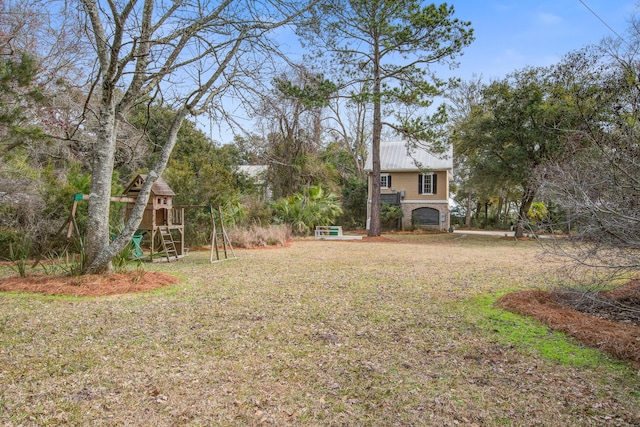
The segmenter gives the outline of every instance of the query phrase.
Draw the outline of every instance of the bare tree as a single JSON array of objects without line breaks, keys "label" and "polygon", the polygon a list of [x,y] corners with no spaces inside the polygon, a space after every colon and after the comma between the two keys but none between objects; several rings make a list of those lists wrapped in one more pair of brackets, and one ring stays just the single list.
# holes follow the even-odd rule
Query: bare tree
[{"label": "bare tree", "polygon": [[459,194],[466,194],[465,199],[465,223],[466,227],[471,227],[471,218],[473,201],[477,189],[473,179],[474,176],[471,163],[463,151],[459,149],[455,142],[458,135],[459,128],[465,121],[471,117],[473,109],[479,107],[482,103],[482,90],[484,86],[482,82],[482,76],[478,76],[474,75],[471,80],[460,82],[448,92],[447,97],[450,103],[448,110],[448,114],[451,120],[450,125],[450,137],[453,142],[454,152],[454,164],[456,173],[454,178],[458,184]]},{"label": "bare tree", "polygon": [[[267,56],[277,51],[277,47],[268,36],[273,30],[299,22],[307,10],[307,5],[296,1],[270,0],[264,2],[220,0],[162,2],[151,0],[131,0],[122,2],[95,0],[79,0],[82,13],[86,20],[87,39],[91,44],[97,58],[94,76],[95,95],[97,99],[95,141],[92,151],[92,179],[87,221],[85,273],[102,273],[110,270],[110,261],[129,241],[139,224],[153,183],[162,174],[176,141],[177,133],[185,117],[208,111],[224,111],[219,98],[245,79],[256,78]],[[118,131],[131,108],[144,100],[160,100],[171,104],[176,113],[158,159],[149,172],[130,217],[121,233],[113,242],[109,243],[109,209],[111,185]]]},{"label": "bare tree", "polygon": [[[47,149],[41,142],[45,138],[56,134],[64,121],[57,106],[59,102],[57,89],[63,84],[68,85],[78,77],[81,49],[76,41],[79,30],[76,20],[64,15],[41,0],[30,0],[23,2],[9,0],[0,4],[0,59],[3,65],[3,87],[0,96],[0,105],[3,111],[0,115],[0,133],[2,137],[0,154],[6,153],[18,147],[25,147],[32,154],[31,158],[49,158],[48,153],[40,154]],[[7,79],[6,71],[13,73],[13,79]]]},{"label": "bare tree", "polygon": [[[50,180],[55,181],[61,175],[59,167],[69,168],[70,162],[77,162],[82,155],[84,146],[64,136],[67,129],[76,128],[84,101],[84,94],[77,90],[76,82],[82,71],[82,46],[78,44],[79,24],[74,15],[42,0],[8,1],[0,2],[0,121],[0,199],[2,223],[11,226],[23,238],[24,246],[39,250],[59,225],[42,219],[56,216],[61,211],[47,202],[51,192],[43,190]],[[51,169],[41,170],[46,163]]]},{"label": "bare tree", "polygon": [[349,154],[352,159],[356,177],[363,180],[366,179],[364,168],[367,157],[367,148],[371,141],[371,133],[369,123],[369,118],[372,112],[371,103],[357,97],[346,96],[345,95],[335,97],[328,106],[330,113],[328,120],[331,124],[327,125],[328,131],[332,136]]},{"label": "bare tree", "polygon": [[628,42],[638,39],[638,26],[634,25],[629,41],[607,40],[599,47],[590,47],[567,56],[559,68],[558,79],[563,81],[569,106],[580,119],[577,127],[570,132],[566,144],[573,154],[564,161],[545,169],[544,197],[550,198],[563,209],[565,224],[553,224],[557,228],[567,228],[571,230],[570,238],[561,242],[547,241],[547,248],[565,257],[570,272],[584,285],[587,276],[591,284],[608,283],[613,276],[625,276],[640,269],[640,146],[640,89],[638,85],[640,62],[636,55],[638,42]]},{"label": "bare tree", "polygon": [[305,66],[292,66],[288,72],[283,72],[273,79],[271,88],[257,95],[253,110],[257,118],[257,124],[264,136],[265,144],[263,159],[269,166],[268,180],[276,198],[290,196],[300,191],[302,187],[326,181],[318,158],[318,154],[323,144],[323,128],[324,111],[329,98],[335,89],[334,85],[327,81],[320,75],[310,72]]}]

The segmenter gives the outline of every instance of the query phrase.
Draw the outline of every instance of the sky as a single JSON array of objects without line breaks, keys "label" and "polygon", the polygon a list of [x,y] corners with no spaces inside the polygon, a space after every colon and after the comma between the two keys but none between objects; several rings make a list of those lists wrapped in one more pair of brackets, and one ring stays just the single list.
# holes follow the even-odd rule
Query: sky
[{"label": "sky", "polygon": [[[436,73],[440,78],[459,77],[466,81],[480,75],[484,82],[503,77],[512,72],[528,66],[547,66],[558,63],[565,54],[592,44],[597,44],[605,37],[625,37],[633,14],[640,11],[640,0],[448,0],[447,3],[454,6],[456,18],[471,22],[475,37],[474,42],[463,50],[463,55],[458,58],[459,67],[452,70],[444,68]],[[228,143],[234,137],[228,126],[223,124],[210,130],[212,139]],[[292,46],[298,44],[292,41]]]},{"label": "sky", "polygon": [[604,37],[620,35],[625,38],[630,19],[637,9],[639,0],[457,0],[449,0],[455,9],[455,16],[462,20],[471,21],[476,40],[464,50],[464,54],[459,59],[460,66],[451,73],[464,79],[470,79],[474,74],[483,76],[484,81],[503,77],[512,72],[528,66],[547,66],[557,63],[565,54],[591,44],[598,44]]}]

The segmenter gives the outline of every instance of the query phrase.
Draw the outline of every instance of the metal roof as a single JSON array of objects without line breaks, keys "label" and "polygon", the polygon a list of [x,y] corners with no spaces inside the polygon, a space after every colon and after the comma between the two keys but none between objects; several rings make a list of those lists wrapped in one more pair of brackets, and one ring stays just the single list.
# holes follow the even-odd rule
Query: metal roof
[{"label": "metal roof", "polygon": [[[412,148],[408,151],[406,141],[382,141],[380,148],[381,171],[414,171],[422,169],[435,170],[453,170],[453,150],[451,146],[446,153],[440,154],[434,154],[424,149],[416,148]],[[372,171],[371,149],[369,151],[364,170],[368,171]]]},{"label": "metal roof", "polygon": [[242,173],[251,178],[255,179],[259,179],[263,178],[269,167],[265,165],[238,165],[237,168],[238,173]]}]

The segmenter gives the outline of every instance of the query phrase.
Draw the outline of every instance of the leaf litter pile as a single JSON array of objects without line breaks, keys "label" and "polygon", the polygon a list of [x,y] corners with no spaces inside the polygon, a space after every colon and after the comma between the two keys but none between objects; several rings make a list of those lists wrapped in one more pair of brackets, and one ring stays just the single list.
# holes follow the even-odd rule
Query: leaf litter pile
[{"label": "leaf litter pile", "polygon": [[562,332],[589,346],[609,353],[620,359],[630,361],[636,369],[640,369],[640,279],[636,278],[624,286],[612,291],[604,291],[585,293],[533,290],[522,291],[508,294],[500,298],[497,303],[499,307],[533,317],[546,324],[554,330]]},{"label": "leaf litter pile", "polygon": [[[111,282],[96,278],[58,282],[47,292],[74,295],[105,294],[103,288],[130,295],[105,298],[34,297],[24,293],[0,293],[0,424],[5,425],[373,425],[495,426],[500,425],[587,425],[640,426],[639,373],[600,352],[590,361],[575,363],[557,362],[516,343],[505,343],[496,333],[481,326],[488,316],[470,305],[475,297],[518,289],[526,290],[506,295],[499,304],[539,305],[536,312],[555,313],[546,323],[575,317],[576,313],[545,293],[528,295],[526,289],[543,286],[549,267],[536,258],[538,248],[534,242],[507,242],[491,238],[457,238],[452,235],[408,236],[381,241],[343,242],[301,240],[279,250],[238,250],[238,259],[210,265],[207,252],[196,252],[177,263],[149,265],[146,274],[110,278]],[[46,279],[36,277],[26,290],[43,293]],[[634,333],[635,324],[609,319],[619,330]],[[595,317],[588,315],[591,331],[602,334]],[[565,357],[584,351],[578,344],[572,346]],[[16,289],[18,279],[6,278],[0,281]],[[609,332],[600,340],[610,342],[614,332]],[[604,345],[595,346],[622,357]],[[508,308],[531,315],[525,308]],[[160,286],[153,294],[143,291]]]},{"label": "leaf litter pile", "polygon": [[45,295],[64,295],[80,297],[92,297],[114,295],[148,291],[173,284],[178,282],[178,279],[168,274],[159,272],[145,272],[141,274],[137,272],[106,275],[70,276],[41,276],[11,277],[0,280],[0,291],[16,291],[38,293]]}]

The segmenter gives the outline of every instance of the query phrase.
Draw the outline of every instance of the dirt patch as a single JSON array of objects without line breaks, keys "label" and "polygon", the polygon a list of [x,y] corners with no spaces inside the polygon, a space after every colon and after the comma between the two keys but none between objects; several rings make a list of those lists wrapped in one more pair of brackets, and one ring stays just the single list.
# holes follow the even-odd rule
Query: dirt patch
[{"label": "dirt patch", "polygon": [[521,241],[533,241],[537,240],[536,238],[528,237],[524,237],[516,238],[512,236],[502,236],[504,237],[499,237],[499,239],[508,241],[512,241],[516,240]]},{"label": "dirt patch", "polygon": [[397,242],[400,240],[392,238],[383,236],[377,236],[373,237],[367,236],[363,236],[362,240],[352,240],[355,242]]},{"label": "dirt patch", "polygon": [[15,291],[37,293],[48,295],[65,295],[89,297],[113,295],[147,291],[177,283],[178,279],[168,274],[157,272],[132,272],[113,274],[107,276],[99,275],[77,276],[45,276],[11,277],[0,280],[0,291]]},{"label": "dirt patch", "polygon": [[498,300],[497,305],[504,309],[533,317],[548,325],[551,329],[562,332],[589,346],[602,350],[620,359],[630,361],[635,368],[640,368],[640,319],[638,314],[640,309],[640,279],[635,279],[625,286],[612,291],[587,293],[542,291],[538,290],[522,291],[505,295]]}]

